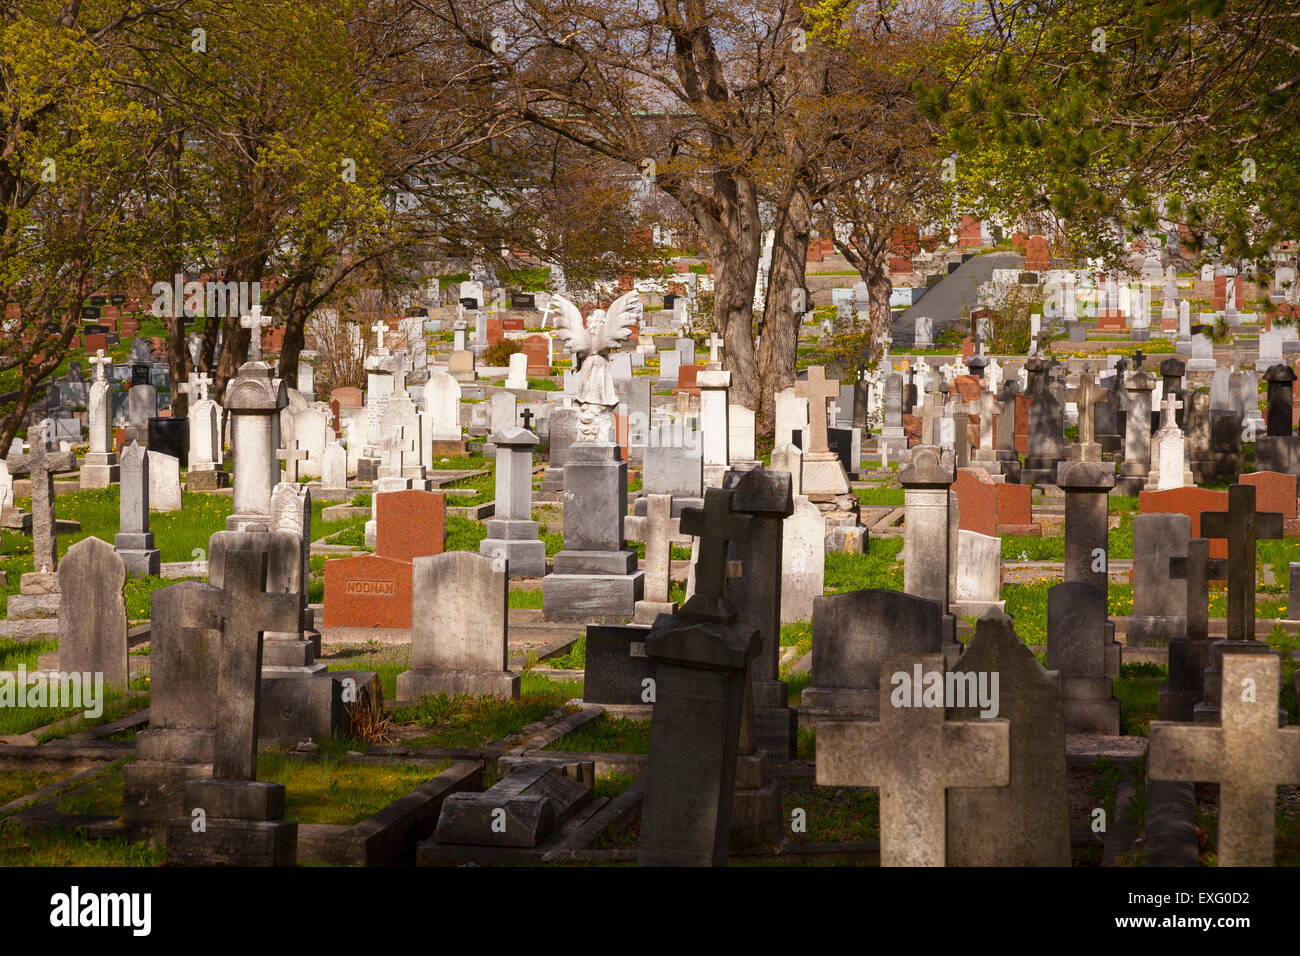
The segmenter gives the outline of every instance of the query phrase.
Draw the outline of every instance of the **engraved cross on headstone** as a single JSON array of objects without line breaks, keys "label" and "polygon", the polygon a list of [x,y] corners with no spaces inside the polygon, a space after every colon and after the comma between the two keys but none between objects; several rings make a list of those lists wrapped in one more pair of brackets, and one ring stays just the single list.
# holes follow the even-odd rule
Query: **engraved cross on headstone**
[{"label": "engraved cross on headstone", "polygon": [[262,330],[273,323],[272,317],[262,315],[260,304],[254,304],[249,315],[241,316],[240,323],[242,327],[250,330],[248,357],[249,362],[263,362],[262,343]]},{"label": "engraved cross on headstone", "polygon": [[106,356],[103,349],[97,349],[95,355],[88,360],[95,368],[94,381],[105,381],[105,368],[112,363],[111,358]]},{"label": "engraved cross on headstone", "polygon": [[1225,538],[1228,543],[1227,573],[1228,585],[1226,620],[1228,641],[1255,640],[1256,540],[1261,539],[1277,539],[1283,536],[1282,514],[1274,512],[1262,513],[1256,511],[1256,487],[1237,483],[1229,488],[1229,508],[1227,512],[1201,512],[1200,534],[1207,539]]}]

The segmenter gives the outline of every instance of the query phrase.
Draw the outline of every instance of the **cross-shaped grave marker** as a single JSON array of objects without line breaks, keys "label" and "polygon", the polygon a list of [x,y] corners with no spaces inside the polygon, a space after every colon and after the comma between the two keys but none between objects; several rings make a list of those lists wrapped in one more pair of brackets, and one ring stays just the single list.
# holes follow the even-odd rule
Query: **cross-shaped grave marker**
[{"label": "cross-shaped grave marker", "polygon": [[1140,348],[1135,351],[1132,357],[1133,359],[1133,366],[1135,371],[1141,370],[1143,364],[1147,357]]},{"label": "cross-shaped grave marker", "polygon": [[720,361],[719,356],[719,350],[725,343],[723,339],[718,334],[716,330],[713,330],[705,344],[710,348],[710,363],[717,363]]},{"label": "cross-shaped grave marker", "polygon": [[521,414],[524,428],[530,431],[532,430],[532,423],[535,417],[536,417],[530,408],[526,407]]},{"label": "cross-shaped grave marker", "polygon": [[699,537],[695,575],[695,593],[683,608],[683,613],[697,613],[709,618],[726,617],[725,609],[730,606],[725,596],[727,569],[727,542],[733,540],[743,541],[748,539],[751,517],[732,511],[732,491],[710,487],[705,493],[704,508],[683,508],[679,521],[679,532]]},{"label": "cross-shaped grave marker", "polygon": [[1227,512],[1201,512],[1200,534],[1207,539],[1225,538],[1228,543],[1227,574],[1228,586],[1226,618],[1228,641],[1255,640],[1256,540],[1261,539],[1277,539],[1283,537],[1282,514],[1274,512],[1256,512],[1256,487],[1237,483],[1229,488],[1229,508]]},{"label": "cross-shaped grave marker", "polygon": [[804,454],[829,453],[827,416],[827,401],[839,395],[839,380],[826,380],[823,366],[812,366],[807,371],[807,380],[795,383],[796,395],[807,398],[809,403],[810,447]]},{"label": "cross-shaped grave marker", "polygon": [[1095,425],[1093,410],[1095,404],[1109,396],[1109,389],[1097,385],[1089,365],[1085,365],[1080,375],[1079,385],[1066,391],[1068,400],[1075,402],[1079,413],[1078,427],[1079,431],[1078,440],[1080,444],[1095,444]]},{"label": "cross-shaped grave marker", "polygon": [[1175,556],[1170,558],[1170,578],[1187,580],[1186,635],[1191,640],[1208,640],[1208,590],[1210,580],[1224,580],[1228,575],[1228,562],[1225,558],[1209,558],[1209,540],[1205,538],[1191,538],[1188,543],[1188,552],[1186,556]]},{"label": "cross-shaped grave marker", "polygon": [[1221,718],[1219,726],[1152,720],[1149,730],[1149,778],[1219,784],[1218,861],[1221,867],[1274,865],[1275,813],[1278,785],[1300,783],[1300,727],[1278,727],[1278,705],[1281,662],[1275,653],[1224,654],[1222,664]]},{"label": "cross-shaped grave marker", "polygon": [[[691,535],[681,530],[681,518],[671,518],[672,495],[651,494],[646,496],[646,515],[624,517],[625,536],[631,540],[644,542],[645,601],[668,603],[670,586],[671,548],[672,544],[689,545],[692,540]],[[667,534],[655,533],[666,528]]]},{"label": "cross-shaped grave marker", "polygon": [[219,780],[255,780],[257,768],[263,634],[268,631],[295,631],[301,626],[300,594],[266,592],[268,554],[264,551],[241,550],[226,553],[224,569],[222,607],[224,621],[219,661],[213,778]]},{"label": "cross-shaped grave marker", "polygon": [[13,476],[27,474],[31,480],[33,551],[34,570],[41,572],[54,572],[58,565],[54,485],[54,473],[73,471],[77,468],[74,452],[48,452],[46,444],[48,420],[42,420],[29,430],[28,439],[30,450],[28,454],[10,458],[8,462],[9,473]]},{"label": "cross-shaped grave marker", "polygon": [[281,448],[276,451],[277,459],[284,460],[287,481],[294,482],[298,481],[299,461],[309,458],[307,451],[299,448],[299,441],[295,438],[292,448]]},{"label": "cross-shaped grave marker", "polygon": [[244,328],[250,330],[248,357],[249,362],[263,362],[262,345],[262,330],[274,323],[271,317],[262,315],[260,304],[254,304],[249,315],[241,316],[240,325]]},{"label": "cross-shaped grave marker", "polygon": [[105,381],[105,368],[112,363],[112,358],[105,356],[104,349],[97,349],[95,355],[88,360],[95,368],[94,381]]},{"label": "cross-shaped grave marker", "polygon": [[376,333],[377,340],[376,351],[380,352],[384,352],[384,334],[391,330],[389,326],[381,319],[381,320],[371,327],[371,331]]},{"label": "cross-shaped grave marker", "polygon": [[944,683],[944,657],[939,654],[891,654],[882,656],[880,668],[880,721],[828,718],[818,722],[816,746],[816,783],[820,786],[880,787],[881,866],[944,866],[946,861],[946,789],[950,787],[1006,787],[1010,778],[1010,723],[1006,720],[946,721],[942,692],[937,706],[923,705],[920,686],[901,707],[891,703],[901,673],[911,685],[937,673],[940,689]]},{"label": "cross-shaped grave marker", "polygon": [[1184,403],[1180,399],[1177,393],[1171,391],[1164,396],[1161,405],[1161,423],[1162,427],[1166,427],[1176,421],[1176,412],[1184,407]]},{"label": "cross-shaped grave marker", "polygon": [[208,390],[213,381],[210,375],[205,372],[199,372],[194,374],[190,378],[190,382],[191,388],[197,390],[198,394],[196,401],[203,401],[208,399]]}]

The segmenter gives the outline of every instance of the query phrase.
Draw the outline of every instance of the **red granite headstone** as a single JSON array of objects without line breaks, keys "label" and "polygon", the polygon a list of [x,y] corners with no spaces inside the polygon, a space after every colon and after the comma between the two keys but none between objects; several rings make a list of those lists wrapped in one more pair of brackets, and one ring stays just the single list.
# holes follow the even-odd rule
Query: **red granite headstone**
[{"label": "red granite headstone", "polygon": [[905,413],[902,417],[902,425],[907,441],[909,448],[919,444],[923,422],[921,417]]},{"label": "red granite headstone", "polygon": [[1041,235],[1030,235],[1027,240],[1025,246],[1025,257],[1024,268],[1028,271],[1044,271],[1049,268],[1050,260],[1049,246],[1046,237]]},{"label": "red granite headstone", "polygon": [[982,248],[984,243],[980,221],[971,215],[963,215],[959,231],[959,247],[963,252],[973,248]]},{"label": "red granite headstone", "polygon": [[353,408],[361,407],[363,403],[363,393],[361,389],[348,386],[332,388],[331,398],[338,401],[340,407]]},{"label": "red granite headstone", "polygon": [[389,628],[411,628],[412,586],[412,567],[410,563],[376,555],[366,555],[326,561],[324,568],[325,579],[323,624],[327,627]]},{"label": "red granite headstone", "polygon": [[538,335],[530,335],[523,340],[523,350],[527,358],[527,372],[528,376],[545,377],[551,375],[553,370],[549,360],[550,351],[549,342],[546,336]]},{"label": "red granite headstone", "polygon": [[443,494],[418,490],[405,490],[378,494],[375,498],[376,510],[376,553],[383,557],[409,562],[416,557],[440,554],[445,550],[445,503]]},{"label": "red granite headstone", "polygon": [[696,383],[698,372],[704,367],[699,365],[680,365],[678,371],[678,384],[673,393],[684,393],[699,396],[700,390]]},{"label": "red granite headstone", "polygon": [[888,266],[890,274],[895,276],[910,275],[914,273],[914,265],[911,257],[901,256],[890,256],[888,262]]},{"label": "red granite headstone", "polygon": [[1214,279],[1214,289],[1212,297],[1212,309],[1215,311],[1223,311],[1226,307],[1227,296],[1226,295],[1226,287],[1227,277],[1223,275],[1217,275]]},{"label": "red granite headstone", "polygon": [[1031,399],[1028,395],[1015,395],[1014,448],[1021,455],[1027,454],[1028,448],[1028,415]]},{"label": "red granite headstone", "polygon": [[1025,536],[1039,536],[1042,532],[1041,525],[1033,521],[1031,501],[1032,490],[1030,486],[1003,482],[994,485],[996,496],[995,507],[998,533]]},{"label": "red granite headstone", "polygon": [[995,486],[986,470],[978,468],[959,468],[952,489],[958,498],[959,529],[971,531],[990,536],[997,536],[995,504],[996,498]]},{"label": "red granite headstone", "polygon": [[[1191,537],[1200,537],[1201,512],[1228,511],[1228,492],[1189,486],[1158,491],[1142,491],[1139,495],[1139,513],[1187,514],[1191,519]],[[1210,539],[1210,557],[1227,558],[1227,542],[1223,539]]]},{"label": "red granite headstone", "polygon": [[504,316],[501,320],[501,326],[503,331],[524,331],[524,319],[519,316]]},{"label": "red granite headstone", "polygon": [[1256,510],[1260,512],[1280,512],[1285,520],[1297,518],[1297,475],[1265,471],[1240,475],[1240,483],[1256,486]]},{"label": "red granite headstone", "polygon": [[92,355],[99,349],[108,350],[106,335],[99,333],[92,333],[83,335],[83,349],[87,354]]},{"label": "red granite headstone", "polygon": [[487,317],[485,321],[487,345],[494,345],[502,341],[502,323],[499,318]]},{"label": "red granite headstone", "polygon": [[973,375],[955,375],[952,384],[952,391],[959,395],[962,401],[969,403],[973,403],[979,400],[983,390],[980,380]]}]

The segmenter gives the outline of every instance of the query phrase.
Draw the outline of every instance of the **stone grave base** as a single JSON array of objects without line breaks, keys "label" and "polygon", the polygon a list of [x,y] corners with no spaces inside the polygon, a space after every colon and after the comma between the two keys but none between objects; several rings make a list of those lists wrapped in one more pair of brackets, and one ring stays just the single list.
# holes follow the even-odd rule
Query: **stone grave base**
[{"label": "stone grave base", "polygon": [[655,602],[642,600],[636,602],[633,618],[633,624],[640,625],[652,625],[657,617],[661,614],[673,614],[677,612],[678,606],[676,602]]},{"label": "stone grave base", "polygon": [[297,823],[283,820],[286,789],[283,785],[257,781],[209,780],[189,780],[185,785],[184,802],[186,809],[201,808],[205,811],[202,832],[195,832],[193,816],[187,815],[168,821],[166,833],[166,862],[171,865],[290,866],[297,863]]},{"label": "stone grave base", "polygon": [[783,680],[758,680],[753,682],[753,731],[757,746],[766,751],[770,758],[778,762],[784,762],[796,758],[798,713],[788,705],[788,687]]},{"label": "stone grave base", "polygon": [[644,594],[644,571],[637,570],[629,574],[575,574],[553,573],[543,578],[543,617],[545,621],[599,623],[622,623],[634,617],[636,602],[642,599]]},{"label": "stone grave base", "polygon": [[[480,544],[479,553],[494,558],[501,556],[506,558],[509,577],[513,579],[522,578],[543,578],[546,572],[546,552],[545,543],[537,539],[537,523],[529,521],[511,523],[521,525],[531,525],[533,538],[529,540],[494,538],[485,538]],[[489,520],[488,524],[490,531],[494,523]],[[500,526],[507,522],[495,522]]]},{"label": "stone grave base", "polygon": [[222,470],[214,469],[208,470],[192,470],[187,473],[186,484],[186,491],[210,491],[228,487],[230,474]]},{"label": "stone grave base", "polygon": [[432,455],[435,459],[444,457],[451,458],[464,456],[466,452],[466,443],[460,439],[448,440],[432,439]]},{"label": "stone grave base", "polygon": [[1186,628],[1186,618],[1179,616],[1167,616],[1131,615],[1126,619],[1125,638],[1126,647],[1156,647],[1169,645],[1171,636],[1183,634]]},{"label": "stone grave base", "polygon": [[345,671],[321,672],[307,676],[274,674],[263,671],[261,684],[262,696],[259,720],[259,739],[263,745],[293,745],[308,739],[318,743],[329,739],[333,733],[346,731],[349,721],[347,712],[349,707],[365,705],[370,696],[382,694],[377,674],[366,671]]},{"label": "stone grave base", "polygon": [[83,459],[78,477],[79,489],[102,489],[120,481],[120,467],[115,453],[88,453]]},{"label": "stone grave base", "polygon": [[[1120,701],[1110,697],[1105,698],[1083,699],[1065,697],[1062,701],[1062,709],[1067,734],[1092,734],[1108,736],[1120,736]],[[1108,695],[1110,680],[1106,679]]]},{"label": "stone grave base", "polygon": [[815,726],[817,719],[848,717],[879,720],[879,688],[856,688],[818,687],[809,685],[803,692],[798,712],[799,718],[809,726]]},{"label": "stone grave base", "polygon": [[398,675],[396,683],[396,696],[399,701],[415,701],[424,696],[465,694],[472,697],[497,696],[516,699],[519,695],[520,676],[510,671],[495,671],[457,670],[437,668],[414,668]]},{"label": "stone grave base", "polygon": [[770,852],[779,844],[783,836],[782,789],[780,781],[767,779],[767,754],[759,749],[755,754],[738,756],[729,842],[731,852],[761,851]]}]

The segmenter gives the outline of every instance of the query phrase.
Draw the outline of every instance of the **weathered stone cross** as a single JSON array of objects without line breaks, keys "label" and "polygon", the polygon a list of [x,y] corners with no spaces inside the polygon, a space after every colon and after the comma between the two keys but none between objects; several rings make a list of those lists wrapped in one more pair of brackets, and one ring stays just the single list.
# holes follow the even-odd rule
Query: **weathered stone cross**
[{"label": "weathered stone cross", "polygon": [[1083,444],[1095,444],[1095,424],[1093,410],[1096,403],[1108,396],[1110,390],[1096,385],[1090,366],[1086,365],[1080,375],[1080,382],[1078,386],[1067,391],[1068,399],[1076,403],[1079,413],[1078,430],[1078,443]]},{"label": "weathered stone cross", "polygon": [[213,778],[219,780],[256,780],[257,774],[263,633],[269,631],[293,631],[300,626],[300,595],[293,593],[266,593],[268,555],[265,551],[239,550],[225,554],[222,605],[224,624],[221,642],[217,687],[217,706]]},{"label": "weathered stone cross", "polygon": [[58,561],[55,510],[54,473],[68,472],[76,469],[75,455],[71,452],[49,452],[46,446],[47,420],[41,420],[29,430],[28,439],[30,450],[29,454],[8,459],[8,467],[11,475],[29,474],[31,481],[33,552],[34,570],[50,572],[57,570]]},{"label": "weathered stone cross", "polygon": [[812,366],[807,371],[807,381],[795,383],[796,395],[807,398],[809,403],[810,446],[804,454],[829,452],[827,416],[827,401],[838,396],[840,384],[838,380],[826,380],[823,366]]},{"label": "weathered stone cross", "polygon": [[706,343],[710,350],[710,363],[716,363],[720,361],[719,356],[719,350],[725,343],[714,329]]},{"label": "weathered stone cross", "polygon": [[384,349],[384,334],[391,330],[382,319],[371,327],[371,331],[375,332],[377,337],[377,341],[376,350],[382,352]]},{"label": "weathered stone cross", "polygon": [[1209,581],[1214,580],[1224,580],[1228,574],[1228,563],[1226,559],[1209,557],[1209,540],[1205,538],[1193,538],[1188,541],[1188,553],[1186,557],[1178,556],[1169,558],[1171,578],[1187,580],[1186,635],[1191,640],[1208,640],[1208,623]]},{"label": "weathered stone cross", "polygon": [[1176,411],[1181,409],[1185,406],[1175,391],[1166,394],[1161,404],[1161,423],[1162,427],[1166,427],[1172,424],[1176,423]]},{"label": "weathered stone cross", "polygon": [[105,356],[103,349],[97,349],[94,357],[90,357],[89,361],[95,368],[95,381],[105,381],[105,367],[111,363],[111,358]]},{"label": "weathered stone cross", "polygon": [[1200,534],[1207,539],[1225,538],[1228,543],[1227,574],[1227,606],[1226,611],[1227,639],[1231,641],[1255,640],[1256,539],[1277,539],[1282,537],[1282,515],[1275,512],[1261,513],[1256,511],[1256,487],[1237,483],[1229,488],[1229,508],[1227,512],[1201,512]]},{"label": "weathered stone cross", "polygon": [[198,396],[195,400],[200,402],[208,399],[208,389],[212,382],[211,376],[204,372],[199,372],[190,377],[190,386],[198,391]]},{"label": "weathered stone cross", "polygon": [[284,460],[287,481],[297,482],[299,469],[298,462],[309,457],[308,452],[299,448],[299,441],[295,439],[292,448],[281,448],[276,451],[277,459]]},{"label": "weathered stone cross", "polygon": [[695,593],[690,601],[702,596],[705,600],[696,604],[702,609],[724,597],[727,572],[727,542],[733,540],[743,541],[748,539],[751,517],[732,512],[732,492],[719,488],[706,489],[704,508],[684,508],[678,523],[680,532],[700,537],[695,574]]},{"label": "weathered stone cross", "polygon": [[671,550],[672,544],[689,545],[692,537],[681,530],[681,519],[671,517],[672,495],[651,494],[646,496],[646,516],[628,516],[623,520],[627,539],[644,542],[645,600],[660,603],[669,602]]},{"label": "weathered stone cross", "polygon": [[944,657],[940,654],[890,654],[880,660],[880,721],[826,718],[818,722],[816,746],[816,783],[820,786],[879,787],[881,866],[944,866],[946,861],[946,788],[1006,786],[1010,780],[1009,722],[1004,719],[982,719],[975,721],[946,721],[942,693],[937,706],[922,705],[921,689],[916,687],[903,706],[894,706],[895,674],[903,674],[911,684],[927,674],[937,674],[940,689],[944,683]]},{"label": "weathered stone cross", "polygon": [[1149,730],[1149,775],[1150,779],[1219,783],[1218,862],[1221,867],[1274,865],[1276,787],[1300,782],[1300,727],[1278,727],[1278,708],[1281,662],[1276,653],[1224,654],[1222,661],[1221,717],[1219,726],[1152,720]]},{"label": "weathered stone cross", "polygon": [[254,304],[249,315],[241,316],[240,323],[242,327],[250,330],[249,350],[248,354],[250,362],[259,362],[263,361],[262,346],[262,329],[268,327],[274,323],[271,317],[262,315],[260,304]]}]

